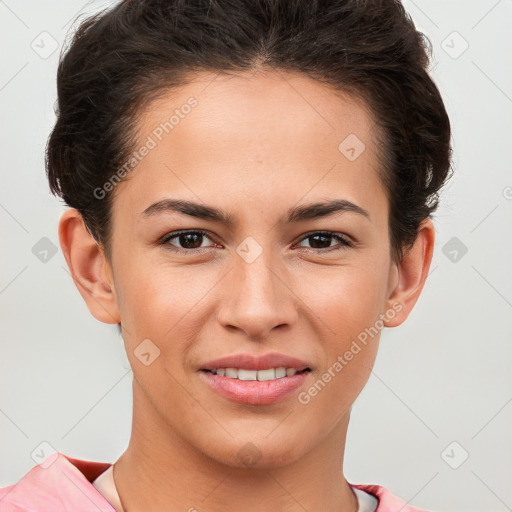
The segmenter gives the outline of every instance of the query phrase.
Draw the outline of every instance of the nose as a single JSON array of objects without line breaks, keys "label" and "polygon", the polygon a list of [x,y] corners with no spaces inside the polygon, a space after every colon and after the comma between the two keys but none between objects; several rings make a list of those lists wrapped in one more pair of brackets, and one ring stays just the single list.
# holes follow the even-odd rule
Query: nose
[{"label": "nose", "polygon": [[217,320],[224,328],[241,330],[249,339],[263,339],[269,336],[272,330],[278,327],[283,328],[292,326],[298,320],[298,313],[295,304],[296,296],[290,286],[290,280],[283,265],[276,262],[276,258],[271,255],[269,250],[264,250],[256,260],[248,262],[237,255],[232,269],[225,280],[217,313]]}]

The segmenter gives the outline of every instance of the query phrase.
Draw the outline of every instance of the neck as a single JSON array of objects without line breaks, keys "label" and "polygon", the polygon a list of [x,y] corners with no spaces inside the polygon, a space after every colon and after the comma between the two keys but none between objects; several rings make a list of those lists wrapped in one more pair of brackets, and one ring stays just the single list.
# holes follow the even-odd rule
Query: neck
[{"label": "neck", "polygon": [[152,512],[197,511],[206,509],[212,512],[223,512],[227,510],[243,510],[247,512],[259,512],[263,510],[279,510],[283,512],[300,512],[321,510],[325,512],[355,512],[358,508],[356,496],[343,476],[343,456],[349,417],[343,417],[322,441],[294,462],[277,467],[261,468],[239,468],[220,463],[191,445],[169,428],[140,391],[134,386],[134,403],[131,439],[127,449],[114,464],[115,483],[125,512],[144,512],[150,506]]}]

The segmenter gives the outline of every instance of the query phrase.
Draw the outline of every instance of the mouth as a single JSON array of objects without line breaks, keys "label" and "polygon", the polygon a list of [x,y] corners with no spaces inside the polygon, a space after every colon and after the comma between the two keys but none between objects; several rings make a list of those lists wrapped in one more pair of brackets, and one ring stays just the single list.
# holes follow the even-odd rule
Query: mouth
[{"label": "mouth", "polygon": [[270,405],[292,397],[294,393],[304,386],[312,370],[308,367],[299,369],[290,367],[289,368],[281,367],[256,370],[240,368],[226,367],[228,368],[202,369],[199,373],[201,379],[210,389],[223,398],[236,403],[255,406]]},{"label": "mouth", "polygon": [[203,369],[201,371],[216,375],[225,377],[230,379],[234,379],[244,381],[272,381],[312,371],[309,367],[299,369],[292,367],[288,368],[282,367],[263,369],[257,370],[227,367],[229,368]]},{"label": "mouth", "polygon": [[264,354],[246,353],[237,353],[229,355],[201,364],[198,369],[202,382],[218,395],[233,402],[252,405],[262,405],[271,404],[291,397],[295,391],[306,384],[314,369],[310,362],[291,355],[274,352],[269,352]]}]

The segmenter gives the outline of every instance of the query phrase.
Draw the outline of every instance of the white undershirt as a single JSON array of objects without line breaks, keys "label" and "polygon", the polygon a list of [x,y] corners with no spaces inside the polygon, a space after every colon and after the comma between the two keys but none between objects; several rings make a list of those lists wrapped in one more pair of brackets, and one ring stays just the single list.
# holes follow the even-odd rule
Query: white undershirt
[{"label": "white undershirt", "polygon": [[[113,465],[112,465],[91,483],[117,511],[115,512],[123,512],[119,497],[113,477]],[[358,508],[357,512],[375,512],[378,504],[378,499],[374,496],[362,490],[352,487],[358,500]]]},{"label": "white undershirt", "polygon": [[104,497],[116,510],[116,512],[123,512],[123,510],[115,484],[113,477],[113,464],[108,469],[98,476],[92,483],[92,484]]},{"label": "white undershirt", "polygon": [[377,508],[378,504],[378,499],[373,495],[363,490],[352,487],[352,488],[355,493],[358,500],[358,508],[357,512],[375,512]]}]

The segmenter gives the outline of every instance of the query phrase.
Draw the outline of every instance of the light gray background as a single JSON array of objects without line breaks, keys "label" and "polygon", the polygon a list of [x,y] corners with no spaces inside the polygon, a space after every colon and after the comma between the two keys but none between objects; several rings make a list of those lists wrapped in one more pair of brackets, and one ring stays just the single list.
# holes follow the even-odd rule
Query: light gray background
[{"label": "light gray background", "polygon": [[[512,511],[512,229],[512,142],[512,78],[510,69],[512,0],[407,0],[405,4],[419,29],[428,35],[435,49],[431,72],[442,93],[453,125],[455,176],[442,195],[442,205],[435,218],[437,234],[435,253],[428,282],[408,322],[397,328],[384,330],[374,374],[354,406],[347,444],[346,475],[351,483],[379,483],[418,507],[439,511]],[[43,442],[72,457],[113,463],[128,444],[131,421],[131,372],[116,327],[99,323],[90,315],[70,276],[58,243],[57,224],[64,207],[48,191],[43,158],[45,142],[54,122],[55,79],[59,50],[78,12],[94,13],[109,2],[0,0],[0,43],[2,62],[0,79],[1,159],[0,216],[2,239],[0,274],[1,339],[0,368],[0,487],[15,483],[39,461],[31,456]],[[58,249],[55,255],[39,252],[46,236]],[[58,48],[49,56],[53,37]]]}]

